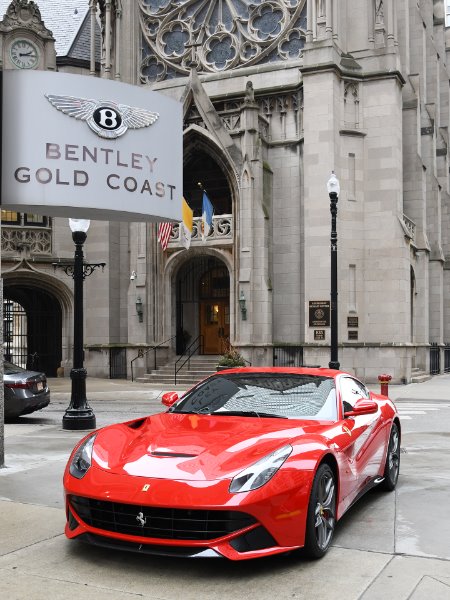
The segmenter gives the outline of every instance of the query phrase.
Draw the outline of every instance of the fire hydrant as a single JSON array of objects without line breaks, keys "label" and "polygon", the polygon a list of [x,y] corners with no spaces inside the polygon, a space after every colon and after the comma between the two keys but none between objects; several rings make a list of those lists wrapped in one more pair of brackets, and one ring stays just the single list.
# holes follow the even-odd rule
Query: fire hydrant
[{"label": "fire hydrant", "polygon": [[386,374],[382,374],[378,376],[378,381],[379,379],[381,389],[380,390],[381,395],[388,396],[388,389],[389,381],[391,381],[392,377],[391,375]]}]

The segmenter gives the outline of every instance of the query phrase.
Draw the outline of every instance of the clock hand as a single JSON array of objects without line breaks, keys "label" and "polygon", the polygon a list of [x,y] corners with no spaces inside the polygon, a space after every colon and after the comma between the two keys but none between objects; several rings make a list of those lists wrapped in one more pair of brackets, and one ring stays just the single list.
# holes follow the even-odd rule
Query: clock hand
[{"label": "clock hand", "polygon": [[24,56],[33,56],[35,55],[31,52],[33,51],[30,51],[26,53],[19,53],[19,56],[23,57]]}]

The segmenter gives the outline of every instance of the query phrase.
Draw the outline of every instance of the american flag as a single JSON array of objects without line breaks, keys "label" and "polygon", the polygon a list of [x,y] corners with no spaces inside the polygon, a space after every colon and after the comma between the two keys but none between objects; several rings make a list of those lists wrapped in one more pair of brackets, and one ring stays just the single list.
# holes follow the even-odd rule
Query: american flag
[{"label": "american flag", "polygon": [[163,251],[165,251],[169,242],[173,226],[173,222],[163,222],[158,224],[158,240],[160,243]]}]

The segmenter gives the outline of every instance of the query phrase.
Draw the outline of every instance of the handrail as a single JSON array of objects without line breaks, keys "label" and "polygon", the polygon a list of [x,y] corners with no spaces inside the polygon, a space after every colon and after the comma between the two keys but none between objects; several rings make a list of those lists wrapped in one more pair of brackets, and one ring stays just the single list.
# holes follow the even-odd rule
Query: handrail
[{"label": "handrail", "polygon": [[[202,353],[204,335],[198,335],[192,343],[186,348],[184,352],[174,364],[174,386],[177,382],[177,374],[188,361],[188,368],[190,368],[190,359],[194,352],[196,352],[199,348]],[[185,359],[177,369],[178,364],[184,357]]]},{"label": "handrail", "polygon": [[134,361],[145,356],[152,350],[154,351],[154,368],[156,371],[156,349],[174,339],[176,337],[175,335],[170,338],[166,340],[155,346],[150,346],[144,353],[143,349],[138,350],[138,355],[130,361],[131,375],[131,380],[133,383],[134,379],[133,366]]}]

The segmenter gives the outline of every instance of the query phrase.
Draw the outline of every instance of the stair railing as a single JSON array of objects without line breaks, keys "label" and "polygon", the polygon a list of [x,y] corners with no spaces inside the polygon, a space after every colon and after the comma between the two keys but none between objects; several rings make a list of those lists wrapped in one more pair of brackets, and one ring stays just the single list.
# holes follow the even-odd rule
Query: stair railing
[{"label": "stair railing", "polygon": [[204,336],[200,335],[194,339],[192,343],[185,349],[183,354],[177,360],[174,365],[174,384],[177,385],[177,376],[178,372],[182,369],[186,362],[188,363],[188,369],[190,369],[190,359],[193,354],[199,350],[202,355],[203,351]]},{"label": "stair railing", "polygon": [[131,375],[131,380],[133,383],[134,379],[133,366],[134,361],[140,358],[144,358],[150,351],[154,350],[154,371],[157,368],[156,351],[158,348],[166,344],[175,338],[177,336],[172,336],[172,337],[164,341],[157,345],[149,347],[145,352],[142,348],[138,351],[138,355],[130,361]]}]

